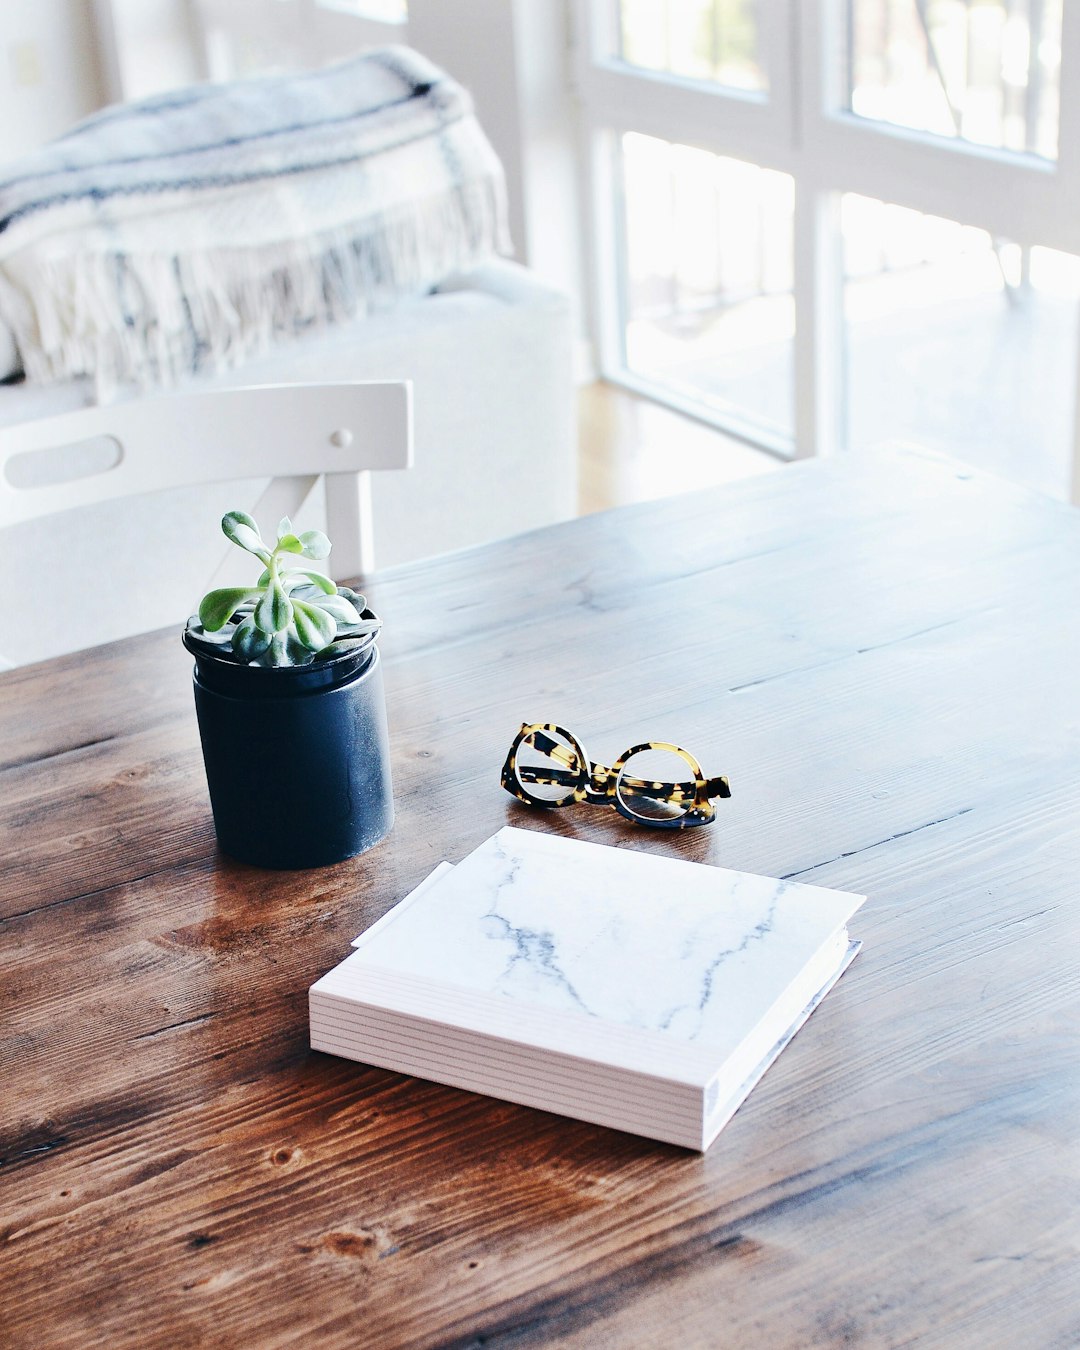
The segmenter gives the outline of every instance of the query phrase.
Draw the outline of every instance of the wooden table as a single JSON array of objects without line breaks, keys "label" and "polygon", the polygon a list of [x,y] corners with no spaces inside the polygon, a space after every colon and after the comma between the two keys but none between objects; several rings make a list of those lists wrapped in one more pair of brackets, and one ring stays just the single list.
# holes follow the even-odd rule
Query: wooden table
[{"label": "wooden table", "polygon": [[[826,1346],[1066,1347],[1080,1344],[1077,954],[1080,920],[1080,519],[1074,511],[947,462],[909,453],[801,466],[722,490],[610,513],[378,576],[367,591],[382,616],[398,818],[392,836],[370,854],[329,869],[275,875],[234,863],[216,853],[191,698],[190,664],[173,631],[14,671],[0,680],[3,864],[0,1342],[7,1346],[741,1347]],[[306,991],[362,931],[443,858],[457,859],[506,822],[868,893],[852,928],[866,943],[855,964],[705,1156],[311,1053],[307,1044]],[[498,767],[520,721],[549,718],[569,726],[606,762],[636,739],[676,739],[734,785],[714,827],[674,836],[637,830],[606,810],[532,814],[499,789]],[[48,596],[42,621],[63,621]]]}]

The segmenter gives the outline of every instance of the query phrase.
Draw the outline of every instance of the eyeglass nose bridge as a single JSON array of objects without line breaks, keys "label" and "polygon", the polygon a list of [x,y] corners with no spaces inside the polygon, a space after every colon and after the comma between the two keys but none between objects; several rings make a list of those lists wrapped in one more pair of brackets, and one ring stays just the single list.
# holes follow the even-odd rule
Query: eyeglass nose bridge
[{"label": "eyeglass nose bridge", "polygon": [[582,769],[582,791],[587,802],[602,805],[608,803],[613,797],[616,778],[612,768],[588,760]]}]

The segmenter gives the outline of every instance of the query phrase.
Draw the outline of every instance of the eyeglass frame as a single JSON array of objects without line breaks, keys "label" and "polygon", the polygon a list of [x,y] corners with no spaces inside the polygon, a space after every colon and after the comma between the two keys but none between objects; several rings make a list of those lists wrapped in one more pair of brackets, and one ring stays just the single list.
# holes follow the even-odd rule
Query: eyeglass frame
[{"label": "eyeglass frame", "polygon": [[[727,778],[723,776],[707,779],[696,758],[683,748],[670,743],[649,741],[635,745],[624,751],[610,768],[592,761],[578,738],[561,726],[548,723],[522,724],[512,743],[501,771],[501,786],[524,804],[550,808],[558,808],[578,803],[613,807],[619,814],[633,823],[652,828],[678,829],[712,823],[717,815],[711,800],[730,798],[731,792]],[[667,751],[683,758],[694,775],[694,804],[680,816],[650,818],[635,814],[622,802],[618,788],[619,778],[625,765],[634,755],[649,750]],[[516,756],[520,746],[537,733],[554,733],[567,741],[580,766],[576,774],[570,764],[565,770],[577,784],[563,798],[547,799],[528,792],[515,768]],[[539,745],[533,740],[533,748],[558,760],[555,751],[568,748],[549,738],[549,745]],[[641,780],[641,786],[685,790],[687,784],[668,784],[651,780]],[[662,798],[678,805],[684,798],[673,793]]]}]

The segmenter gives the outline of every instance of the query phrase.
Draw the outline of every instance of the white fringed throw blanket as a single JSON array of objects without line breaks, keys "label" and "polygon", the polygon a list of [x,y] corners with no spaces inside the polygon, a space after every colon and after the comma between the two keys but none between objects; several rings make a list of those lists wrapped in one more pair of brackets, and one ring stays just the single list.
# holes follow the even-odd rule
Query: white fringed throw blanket
[{"label": "white fringed throw blanket", "polygon": [[187,89],[98,113],[38,152],[0,171],[0,312],[14,333],[28,379],[45,381],[92,373],[104,389],[118,381],[167,384],[189,374],[235,364],[278,338],[351,317],[405,295],[424,293],[451,273],[508,248],[503,175],[463,89],[413,50],[390,46],[319,72]]}]

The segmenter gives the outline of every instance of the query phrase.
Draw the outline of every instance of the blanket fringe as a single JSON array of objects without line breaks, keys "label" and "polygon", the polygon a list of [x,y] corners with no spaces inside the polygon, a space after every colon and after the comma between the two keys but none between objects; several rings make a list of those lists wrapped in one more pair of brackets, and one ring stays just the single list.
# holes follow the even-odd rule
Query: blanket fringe
[{"label": "blanket fringe", "polygon": [[413,201],[397,212],[298,239],[254,247],[205,249],[173,254],[129,252],[74,255],[32,249],[8,260],[0,285],[13,328],[31,338],[20,342],[28,379],[47,382],[82,373],[94,373],[101,398],[120,384],[134,383],[142,387],[174,383],[193,374],[228,369],[267,349],[272,343],[362,315],[406,296],[424,294],[448,276],[497,251],[509,252],[501,177],[466,183],[432,198]]}]

